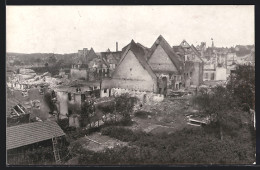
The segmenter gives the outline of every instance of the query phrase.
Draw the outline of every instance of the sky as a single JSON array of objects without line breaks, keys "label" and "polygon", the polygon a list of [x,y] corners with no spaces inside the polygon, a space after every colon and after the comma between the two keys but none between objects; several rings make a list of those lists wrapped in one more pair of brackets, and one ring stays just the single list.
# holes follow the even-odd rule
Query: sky
[{"label": "sky", "polygon": [[193,5],[189,6],[165,6],[6,6],[6,52],[33,53],[75,53],[80,49],[93,47],[94,51],[98,52],[105,51],[109,48],[111,51],[115,51],[117,41],[120,50],[132,40],[140,43],[147,47],[151,47],[159,35],[162,35],[171,46],[180,44],[184,39],[190,44],[198,45],[202,42],[206,42],[207,46],[211,46],[211,38],[213,38],[215,46],[220,47],[229,47],[237,45],[250,45],[254,44],[255,37],[254,28],[254,6],[250,5],[206,6],[197,6]]}]

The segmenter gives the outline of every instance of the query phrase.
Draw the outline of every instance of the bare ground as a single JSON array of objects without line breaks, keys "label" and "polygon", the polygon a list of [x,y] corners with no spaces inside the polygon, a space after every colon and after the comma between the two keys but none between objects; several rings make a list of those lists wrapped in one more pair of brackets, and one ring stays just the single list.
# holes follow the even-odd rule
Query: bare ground
[{"label": "bare ground", "polygon": [[145,118],[134,117],[131,119],[135,122],[133,126],[129,127],[130,129],[135,130],[140,130],[144,131],[148,133],[149,132],[156,134],[157,133],[162,133],[164,132],[169,133],[173,133],[174,131],[182,129],[186,127],[190,127],[191,126],[187,124],[187,120],[186,115],[189,114],[190,109],[189,104],[189,99],[183,100],[174,100],[166,98],[164,101],[160,102],[155,102],[143,105],[139,110],[142,111],[150,112],[151,113],[149,117]]}]

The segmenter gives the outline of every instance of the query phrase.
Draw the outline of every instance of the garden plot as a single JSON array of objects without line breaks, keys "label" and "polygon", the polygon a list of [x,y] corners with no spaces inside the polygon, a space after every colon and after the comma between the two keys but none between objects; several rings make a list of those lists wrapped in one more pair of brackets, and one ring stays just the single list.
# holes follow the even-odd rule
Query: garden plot
[{"label": "garden plot", "polygon": [[[154,133],[161,133],[163,132],[170,133],[188,126],[187,124],[187,120],[186,116],[187,112],[187,109],[189,105],[189,101],[187,100],[174,100],[172,101],[166,98],[164,101],[160,102],[155,102],[148,104],[143,105],[142,107],[138,108],[138,111],[136,111],[135,116],[131,119],[135,122],[132,127],[128,127],[133,130],[141,130],[146,132],[149,133],[149,132]],[[139,114],[137,112],[143,112]]]},{"label": "garden plot", "polygon": [[72,143],[77,143],[81,145],[84,149],[90,150],[95,152],[99,152],[104,150],[108,148],[111,149],[117,146],[125,146],[129,143],[125,142],[123,142],[119,140],[112,138],[108,136],[102,135],[101,134],[96,132],[88,136],[83,137],[79,139]]}]

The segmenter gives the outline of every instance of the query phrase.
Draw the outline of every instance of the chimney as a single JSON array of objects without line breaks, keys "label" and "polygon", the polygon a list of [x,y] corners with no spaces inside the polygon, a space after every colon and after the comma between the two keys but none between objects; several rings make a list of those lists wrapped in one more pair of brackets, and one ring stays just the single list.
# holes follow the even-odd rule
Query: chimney
[{"label": "chimney", "polygon": [[118,52],[118,42],[116,42],[116,52]]}]

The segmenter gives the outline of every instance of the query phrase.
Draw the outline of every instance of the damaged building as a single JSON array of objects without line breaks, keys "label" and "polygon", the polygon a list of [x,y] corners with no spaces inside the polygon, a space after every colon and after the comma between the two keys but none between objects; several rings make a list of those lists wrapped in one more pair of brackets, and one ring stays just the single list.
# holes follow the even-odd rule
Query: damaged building
[{"label": "damaged building", "polygon": [[[122,91],[132,93],[129,91],[135,91],[136,95],[140,92],[157,94],[165,96],[167,95],[168,90],[178,90],[184,87],[190,87],[190,85],[199,86],[203,80],[203,61],[200,57],[200,54],[193,45],[188,47],[180,45],[177,50],[171,47],[165,39],[160,35],[150,49],[138,43],[136,43],[132,40],[127,46],[122,49],[122,56],[113,74],[111,79],[103,80],[101,88],[101,97],[110,96],[116,93],[114,91]],[[188,84],[186,81],[189,79]]]},{"label": "damaged building", "polygon": [[173,46],[173,48],[177,54],[181,56],[184,64],[183,77],[183,87],[188,88],[192,86],[196,86],[196,87],[200,86],[203,82],[203,70],[204,62],[201,57],[202,54],[195,48],[193,44],[191,45],[185,40],[183,40],[179,46]]}]

